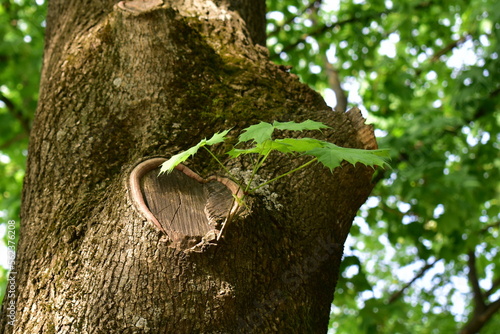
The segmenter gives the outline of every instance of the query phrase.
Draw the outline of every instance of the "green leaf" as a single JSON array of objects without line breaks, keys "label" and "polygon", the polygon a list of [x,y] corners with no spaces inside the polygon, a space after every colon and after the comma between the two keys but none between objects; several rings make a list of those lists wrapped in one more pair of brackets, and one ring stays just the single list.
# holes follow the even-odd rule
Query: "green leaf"
[{"label": "green leaf", "polygon": [[259,151],[257,147],[251,147],[253,148],[245,149],[238,149],[234,148],[227,152],[225,153],[227,154],[232,158],[236,158],[243,154],[259,153]]},{"label": "green leaf", "polygon": [[200,147],[204,146],[203,144],[207,143],[205,138],[201,142],[187,150],[177,154],[173,156],[169,159],[163,163],[160,171],[160,175],[166,172],[169,173],[173,171],[177,165],[178,165],[186,160],[191,156],[195,154],[196,154]]},{"label": "green leaf", "polygon": [[[296,152],[303,152],[311,150],[315,148],[317,148],[322,147],[324,142],[323,141],[311,138],[298,138],[300,139],[292,138],[286,138],[282,139],[279,139],[275,140],[276,142],[286,144],[291,151]],[[289,152],[285,152],[283,153],[287,153]]]},{"label": "green leaf", "polygon": [[260,122],[260,123],[248,127],[242,130],[243,131],[239,138],[239,142],[254,141],[258,144],[271,139],[271,136],[275,128],[270,124],[265,122]]},{"label": "green leaf", "polygon": [[206,145],[212,145],[224,142],[226,138],[225,138],[227,134],[232,130],[230,129],[226,130],[225,130],[219,133],[215,133],[210,139],[206,141]]},{"label": "green leaf", "polygon": [[287,122],[282,122],[274,121],[273,124],[262,122],[258,124],[243,129],[243,133],[239,137],[239,142],[254,141],[258,144],[262,143],[267,140],[272,140],[272,134],[275,129],[284,130],[298,131],[309,130],[318,130],[329,127],[323,123],[310,120],[306,120],[306,121],[299,123],[293,121]]},{"label": "green leaf", "polygon": [[221,132],[215,133],[209,140],[203,139],[196,145],[187,150],[177,154],[173,156],[168,160],[163,163],[160,171],[160,175],[166,172],[168,173],[172,172],[175,167],[186,160],[191,156],[196,154],[199,149],[204,146],[209,146],[220,143],[224,142],[226,134],[232,129],[228,129],[230,130],[225,130]]},{"label": "green leaf", "polygon": [[234,148],[226,153],[233,158],[238,157],[243,154],[258,154],[263,156],[268,155],[270,151],[275,150],[284,153],[289,153],[293,152],[292,146],[277,140],[275,141],[271,140],[267,140],[261,143],[260,143],[255,146],[248,149],[236,149]]},{"label": "green leaf", "polygon": [[300,123],[292,122],[294,121],[286,122],[282,122],[274,121],[273,125],[275,129],[284,130],[298,131],[309,130],[319,130],[325,128],[329,128],[328,126],[323,123],[315,121],[310,120],[306,120],[306,121]]},{"label": "green leaf", "polygon": [[324,142],[324,146],[322,147],[313,149],[305,152],[305,154],[315,156],[318,160],[320,162],[332,171],[341,164],[344,159],[353,165],[359,162],[367,166],[388,166],[387,160],[389,157],[389,150],[366,150],[340,147],[331,143]]},{"label": "green leaf", "polygon": [[343,160],[343,158],[339,157],[339,153],[325,147],[320,147],[322,148],[317,148],[306,152],[306,154],[311,155],[319,159],[318,160],[318,161],[328,168],[332,171],[333,171],[333,169],[339,166]]}]

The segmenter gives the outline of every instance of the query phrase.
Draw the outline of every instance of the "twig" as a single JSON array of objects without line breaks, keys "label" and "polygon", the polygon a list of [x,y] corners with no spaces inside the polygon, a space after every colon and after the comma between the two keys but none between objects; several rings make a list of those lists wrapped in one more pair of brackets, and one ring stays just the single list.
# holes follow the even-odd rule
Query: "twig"
[{"label": "twig", "polygon": [[13,117],[19,121],[26,134],[29,134],[31,129],[29,120],[15,104],[13,101],[0,92],[0,101],[2,101],[6,106],[9,111],[13,116]]},{"label": "twig", "polygon": [[435,259],[434,261],[430,263],[426,263],[426,264],[413,279],[404,285],[400,290],[393,294],[391,296],[388,301],[388,305],[394,302],[402,296],[405,290],[411,286],[416,280],[420,278],[431,268],[441,259]]},{"label": "twig", "polygon": [[472,35],[471,35],[467,33],[467,34],[463,36],[459,39],[450,43],[442,49],[437,52],[430,58],[430,62],[435,62],[439,61],[440,57],[452,50],[460,45],[468,39],[472,37]]},{"label": "twig", "polygon": [[267,35],[268,38],[276,35],[280,32],[283,27],[289,24],[294,21],[297,17],[299,17],[303,15],[310,9],[318,3],[321,4],[322,0],[312,0],[300,13],[296,15],[291,17],[287,20],[281,25],[276,27],[274,30],[270,31]]},{"label": "twig", "polygon": [[487,298],[497,291],[498,287],[500,287],[500,277],[497,278],[497,279],[492,282],[492,286],[491,287],[488,291],[484,292],[483,296],[484,296],[485,300]]},{"label": "twig", "polygon": [[470,284],[471,284],[475,306],[474,309],[474,313],[482,313],[486,307],[485,302],[483,298],[483,294],[479,285],[478,275],[476,265],[476,257],[474,251],[469,251],[468,254],[468,262],[467,260],[469,270],[468,275]]},{"label": "twig", "polygon": [[482,327],[486,325],[486,324],[497,311],[500,310],[500,298],[499,298],[487,306],[483,312],[479,313],[474,312],[472,317],[460,331],[460,334],[475,334],[479,332]]}]

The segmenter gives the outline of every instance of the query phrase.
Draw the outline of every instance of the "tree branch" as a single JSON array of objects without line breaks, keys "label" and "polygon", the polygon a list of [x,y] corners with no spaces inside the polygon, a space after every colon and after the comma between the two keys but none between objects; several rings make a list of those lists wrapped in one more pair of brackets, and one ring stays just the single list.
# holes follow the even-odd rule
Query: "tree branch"
[{"label": "tree branch", "polygon": [[412,280],[407,283],[398,291],[391,295],[391,296],[388,301],[388,305],[394,302],[400,298],[403,294],[405,290],[411,286],[416,280],[420,278],[431,268],[441,259],[435,259],[434,261],[430,263],[425,263],[427,264],[423,267],[421,269],[418,273]]},{"label": "tree branch", "polygon": [[[367,15],[363,17],[353,17],[340,21],[332,23],[328,23],[314,30],[309,33],[304,34],[294,42],[284,47],[280,52],[288,52],[296,47],[305,41],[307,37],[317,36],[323,33],[336,27],[339,27],[346,24],[359,21],[360,22],[372,18],[372,16]],[[391,11],[383,11],[376,14],[378,16],[389,13]]]},{"label": "tree branch", "polygon": [[472,317],[467,323],[460,331],[460,334],[474,334],[478,333],[481,328],[486,325],[486,324],[496,312],[500,310],[500,298],[499,298],[487,306],[483,312],[479,313],[474,312]]},{"label": "tree branch", "polygon": [[338,72],[325,56],[325,68],[328,81],[330,88],[334,91],[336,98],[336,105],[334,109],[336,111],[345,112],[347,108],[347,97],[344,91],[341,86]]},{"label": "tree branch", "polygon": [[491,228],[500,227],[500,221],[499,221],[489,224],[481,229],[481,232],[486,232]]},{"label": "tree branch", "polygon": [[474,303],[475,304],[474,309],[474,313],[482,313],[486,308],[485,300],[484,300],[482,291],[479,285],[479,281],[477,272],[476,263],[476,257],[474,251],[469,251],[468,254],[468,261],[467,261],[469,269],[468,277],[472,288]]},{"label": "tree branch", "polygon": [[497,288],[500,287],[500,277],[497,278],[497,279],[493,281],[492,286],[488,291],[484,292],[483,296],[484,296],[485,299],[489,297],[491,295],[496,292]]},{"label": "tree branch", "polygon": [[442,49],[437,52],[431,57],[430,62],[436,62],[440,60],[440,57],[444,55],[455,48],[459,46],[467,40],[467,39],[472,37],[473,36],[467,33],[459,39],[450,43]]},{"label": "tree branch", "polygon": [[273,31],[270,31],[267,35],[268,38],[276,35],[280,32],[283,27],[289,24],[294,21],[297,17],[299,17],[303,15],[309,10],[314,7],[319,7],[321,4],[322,0],[312,0],[300,13],[296,15],[291,17],[287,20],[281,25],[276,27]]},{"label": "tree branch", "polygon": [[15,119],[17,119],[20,123],[26,134],[29,134],[31,129],[30,123],[28,118],[24,116],[21,110],[15,105],[13,101],[0,92],[0,101],[2,101],[5,105],[7,109]]},{"label": "tree branch", "polygon": [[486,295],[490,294],[500,283],[500,279],[497,279],[494,283],[492,288],[487,292],[483,294],[480,288],[478,278],[476,264],[476,257],[474,251],[470,251],[468,254],[469,278],[472,287],[474,302],[474,310],[471,317],[465,326],[461,329],[460,334],[469,334],[478,333],[479,331],[491,318],[500,308],[500,297],[495,301],[489,304],[486,303]]},{"label": "tree branch", "polygon": [[10,146],[11,145],[21,140],[26,139],[29,137],[27,133],[21,132],[14,136],[14,137],[7,140],[0,145],[0,151],[4,150]]}]

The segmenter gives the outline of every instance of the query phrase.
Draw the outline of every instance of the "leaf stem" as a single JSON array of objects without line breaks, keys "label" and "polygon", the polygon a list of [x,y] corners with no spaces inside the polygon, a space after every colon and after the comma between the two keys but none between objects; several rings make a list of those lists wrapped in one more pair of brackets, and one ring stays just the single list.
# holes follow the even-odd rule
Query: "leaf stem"
[{"label": "leaf stem", "polygon": [[221,162],[214,154],[212,151],[205,146],[202,147],[205,148],[205,149],[212,157],[223,169],[227,174],[231,180],[237,184],[241,189],[242,187],[240,183],[236,178]]},{"label": "leaf stem", "polygon": [[261,159],[258,159],[256,164],[255,164],[249,181],[248,182],[247,186],[246,184],[245,192],[252,192],[251,185],[254,179],[257,172],[263,164],[269,155],[271,151],[270,150],[267,154],[263,155]]},{"label": "leaf stem", "polygon": [[312,163],[318,160],[318,158],[313,158],[313,159],[302,165],[296,168],[278,176],[270,180],[265,182],[254,188],[249,190],[248,192],[251,193],[266,185],[271,183],[283,177],[293,173],[302,169],[306,167]]}]

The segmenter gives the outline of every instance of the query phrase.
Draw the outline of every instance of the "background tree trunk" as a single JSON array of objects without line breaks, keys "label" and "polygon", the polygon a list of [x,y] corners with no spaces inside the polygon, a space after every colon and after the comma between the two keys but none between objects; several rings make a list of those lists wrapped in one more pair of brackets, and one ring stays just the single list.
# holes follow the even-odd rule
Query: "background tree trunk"
[{"label": "background tree trunk", "polygon": [[[341,146],[372,149],[377,148],[371,127],[365,126],[358,110],[342,113],[329,110],[319,95],[299,82],[295,76],[268,61],[264,43],[264,1],[172,1],[164,4],[161,0],[127,2],[89,1],[84,4],[55,0],[49,3],[46,43],[39,104],[32,132],[23,196],[21,235],[15,269],[16,295],[4,301],[0,329],[4,333],[229,333],[263,332],[316,333],[326,332],[344,242],[356,212],[371,190],[372,168],[346,165],[332,172],[318,165],[281,180],[267,189],[267,193],[252,197],[250,210],[229,226],[222,241],[199,252],[187,252],[160,241],[163,233],[136,212],[128,192],[127,181],[133,167],[148,157],[169,156],[189,147],[216,131],[233,127],[237,130],[259,121],[318,120],[332,126],[321,135]],[[301,160],[277,155],[270,158],[260,174],[261,178],[268,179],[301,164]],[[204,177],[218,173],[218,167],[201,154],[188,167]],[[16,303],[14,326],[6,309],[11,301]],[[243,160],[229,166],[244,171],[247,167]],[[228,148],[219,147],[220,155]]]}]

